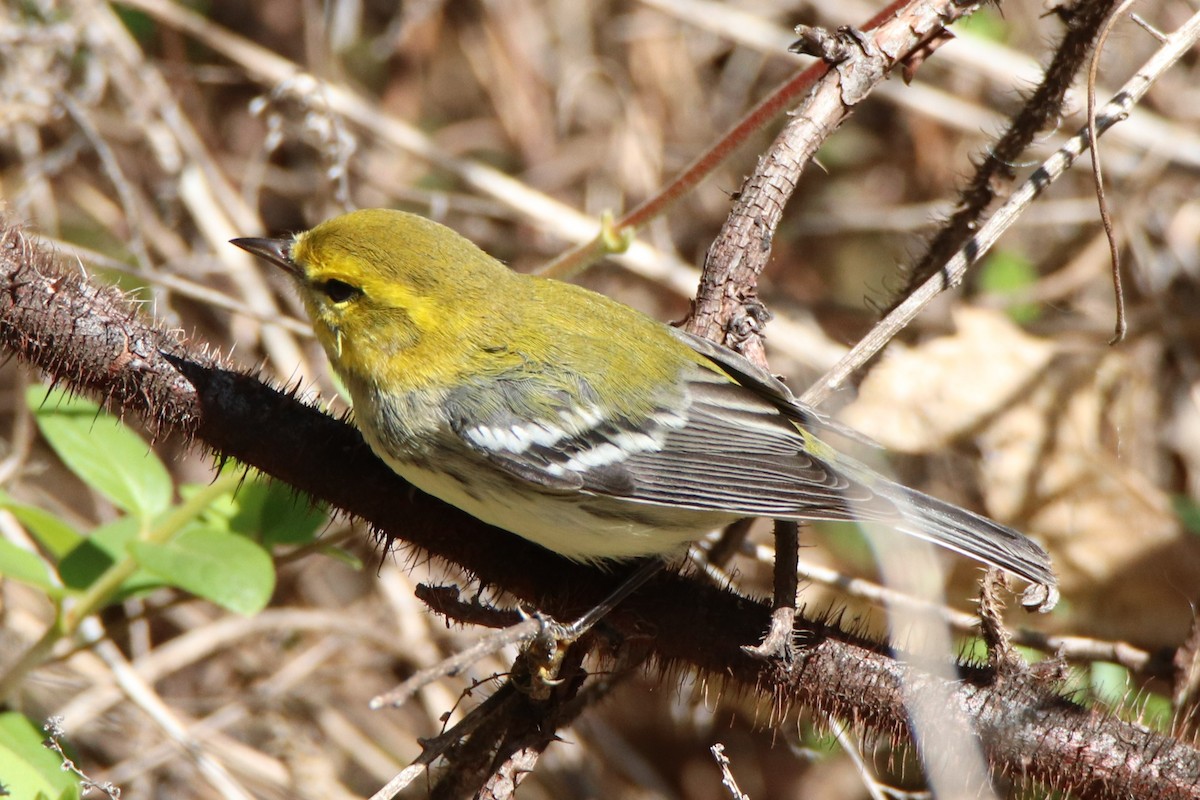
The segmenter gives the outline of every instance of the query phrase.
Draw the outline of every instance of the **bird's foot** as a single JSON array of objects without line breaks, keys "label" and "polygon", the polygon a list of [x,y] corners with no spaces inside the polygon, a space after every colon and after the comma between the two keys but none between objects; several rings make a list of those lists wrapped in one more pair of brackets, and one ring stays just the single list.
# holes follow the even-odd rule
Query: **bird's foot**
[{"label": "bird's foot", "polygon": [[773,611],[769,628],[763,639],[757,646],[742,646],[743,651],[754,658],[762,660],[779,660],[789,667],[795,660],[793,633],[796,611],[793,606],[781,606]]}]

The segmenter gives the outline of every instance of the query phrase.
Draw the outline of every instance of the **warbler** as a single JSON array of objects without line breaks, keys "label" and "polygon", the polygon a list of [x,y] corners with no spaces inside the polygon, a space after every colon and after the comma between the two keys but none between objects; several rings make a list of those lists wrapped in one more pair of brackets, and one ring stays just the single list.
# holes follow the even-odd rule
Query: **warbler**
[{"label": "warbler", "polygon": [[586,562],[672,554],[721,525],[743,518],[877,521],[1014,574],[1033,584],[1030,605],[1048,610],[1058,596],[1048,553],[1018,531],[896,483],[832,448],[812,432],[838,427],[795,399],[784,383],[731,350],[662,323],[598,293],[567,283],[514,272],[451,229],[417,215],[378,208],[344,214],[291,237],[233,239],[232,243],[280,267],[293,278],[318,338],[352,398],[354,421],[375,453],[409,483],[483,520],[572,559]]}]

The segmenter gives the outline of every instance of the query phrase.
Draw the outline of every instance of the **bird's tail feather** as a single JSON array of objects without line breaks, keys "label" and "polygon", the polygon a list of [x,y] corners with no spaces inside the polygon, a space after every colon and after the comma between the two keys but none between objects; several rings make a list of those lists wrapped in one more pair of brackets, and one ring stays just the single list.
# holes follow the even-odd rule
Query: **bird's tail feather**
[{"label": "bird's tail feather", "polygon": [[1058,600],[1057,582],[1048,553],[1039,545],[1019,532],[980,515],[903,486],[889,482],[886,489],[877,485],[873,488],[895,504],[901,518],[895,525],[897,529],[1016,575],[1039,587],[1042,591],[1027,592],[1023,601],[1026,606],[1047,612]]}]

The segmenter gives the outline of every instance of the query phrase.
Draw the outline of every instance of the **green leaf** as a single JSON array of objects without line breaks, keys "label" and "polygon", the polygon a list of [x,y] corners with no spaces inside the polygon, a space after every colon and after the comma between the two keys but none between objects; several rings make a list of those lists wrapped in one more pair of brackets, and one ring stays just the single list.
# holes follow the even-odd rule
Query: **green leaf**
[{"label": "green leaf", "polygon": [[149,15],[138,10],[125,8],[120,6],[114,6],[113,12],[142,46],[150,46],[157,31],[157,27],[153,18]]},{"label": "green leaf", "polygon": [[327,522],[328,516],[322,507],[315,507],[305,498],[298,495],[290,488],[278,483],[272,483],[267,486],[267,493],[262,510],[261,531],[262,541],[268,546],[275,544],[306,544],[314,541],[316,532]]},{"label": "green leaf", "polygon": [[78,397],[72,397],[59,390],[33,386],[27,391],[27,399],[42,434],[65,464],[82,480],[122,510],[147,520],[166,510],[171,502],[173,486],[167,470],[141,437],[109,415],[102,413],[97,405]]},{"label": "green leaf", "polygon": [[986,664],[988,661],[988,654],[986,642],[979,636],[969,636],[965,640],[959,650],[958,655],[959,659],[967,663],[974,664]]},{"label": "green leaf", "polygon": [[245,537],[215,528],[195,525],[186,528],[168,543],[131,542],[130,548],[139,565],[165,582],[210,600],[236,613],[251,615],[264,608],[274,591],[275,579],[274,565],[270,556],[265,550]]},{"label": "green leaf", "polygon": [[1068,666],[1066,675],[1060,683],[1062,696],[1073,697],[1077,696],[1084,697],[1090,693],[1091,672],[1089,666]]},{"label": "green leaf", "polygon": [[[327,520],[327,514],[320,508],[313,507],[309,499],[301,497],[291,488],[255,473],[255,477],[242,483],[234,493],[224,495],[206,509],[201,518],[208,526],[236,533],[261,542],[267,548],[279,544],[307,544],[314,541],[316,533]],[[189,484],[180,487],[180,495],[189,500],[201,487]]]},{"label": "green leaf", "polygon": [[[80,591],[86,590],[110,567],[130,555],[130,544],[136,540],[140,530],[139,521],[132,517],[124,517],[97,529],[60,560],[58,567],[59,577],[68,588]],[[113,601],[135,594],[164,586],[162,580],[140,569],[122,584]]]},{"label": "green leaf", "polygon": [[1174,715],[1169,698],[1152,692],[1133,692],[1129,669],[1111,662],[1097,661],[1089,666],[1090,687],[1094,696],[1113,710],[1122,718],[1168,731]]},{"label": "green leaf", "polygon": [[822,546],[828,549],[840,561],[869,571],[876,562],[876,556],[869,540],[860,526],[854,522],[820,521],[812,524],[812,529],[820,540]]},{"label": "green leaf", "polygon": [[60,757],[43,746],[44,735],[32,721],[17,712],[0,712],[0,781],[11,798],[54,798],[58,800],[76,800],[80,795],[78,783],[71,774],[62,770]]},{"label": "green leaf", "polygon": [[[983,291],[1001,294],[1012,294],[1032,286],[1038,279],[1036,268],[1031,262],[1013,251],[1002,250],[995,252],[988,257],[980,269],[979,286]],[[1007,310],[1008,315],[1017,323],[1027,323],[1036,320],[1042,312],[1036,303],[1017,303],[1010,306]]]},{"label": "green leaf", "polygon": [[9,511],[40,544],[48,551],[55,560],[60,559],[83,541],[84,537],[71,526],[49,511],[33,506],[17,503],[4,493],[0,491],[0,508]]},{"label": "green leaf", "polygon": [[[225,530],[230,530],[229,520],[239,513],[234,491],[231,491],[211,499],[195,518],[207,525]],[[178,487],[178,493],[185,503],[192,501],[198,494],[208,489],[209,484],[181,483]]]},{"label": "green leaf", "polygon": [[267,548],[275,544],[305,544],[313,541],[315,532],[326,522],[326,515],[322,510],[312,507],[308,501],[298,496],[295,491],[284,485],[259,479],[243,487],[238,496],[245,494],[239,514],[232,519],[233,530],[244,535],[257,536]]},{"label": "green leaf", "polygon": [[1172,722],[1175,716],[1175,711],[1172,705],[1171,699],[1161,694],[1150,692],[1141,699],[1139,712],[1135,719],[1163,733],[1170,733],[1172,728]]},{"label": "green leaf", "polygon": [[49,567],[37,554],[21,548],[6,540],[0,539],[0,575],[10,578],[40,589],[52,596],[57,597],[62,595],[62,588],[53,581]]}]

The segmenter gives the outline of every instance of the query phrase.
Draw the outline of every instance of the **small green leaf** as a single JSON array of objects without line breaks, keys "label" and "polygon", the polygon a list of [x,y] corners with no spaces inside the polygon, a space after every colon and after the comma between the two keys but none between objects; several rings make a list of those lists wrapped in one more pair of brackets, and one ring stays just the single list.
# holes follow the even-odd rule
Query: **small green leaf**
[{"label": "small green leaf", "polygon": [[988,661],[988,654],[986,642],[980,636],[969,636],[965,640],[960,648],[958,656],[960,660],[973,664],[986,664]]},{"label": "small green leaf", "polygon": [[54,798],[58,800],[76,800],[80,795],[78,783],[71,774],[63,771],[59,756],[43,746],[44,735],[32,721],[17,712],[0,712],[0,780],[11,798]]},{"label": "small green leaf", "polygon": [[59,390],[34,385],[27,391],[27,399],[42,434],[65,464],[89,486],[103,495],[117,507],[146,521],[166,510],[171,502],[172,482],[167,470],[142,438],[111,416],[101,412],[96,404],[78,397],[72,397]]},{"label": "small green leaf", "polygon": [[1142,698],[1137,719],[1147,725],[1161,732],[1170,733],[1175,713],[1170,698],[1157,693],[1149,692]]},{"label": "small green leaf", "polygon": [[150,46],[158,30],[154,20],[150,15],[138,10],[115,6],[113,10],[114,15],[119,19],[142,46]]},{"label": "small green leaf", "polygon": [[[119,561],[130,555],[129,545],[137,539],[140,529],[138,521],[132,517],[124,517],[99,528],[61,559],[58,566],[60,579],[70,589],[83,591],[90,587],[103,573]],[[140,569],[123,583],[113,601],[133,594],[162,587],[164,582]]]},{"label": "small green leaf", "polygon": [[1065,677],[1061,682],[1061,692],[1066,697],[1085,696],[1090,692],[1090,684],[1091,676],[1090,669],[1086,666],[1068,666]]},{"label": "small green leaf", "polygon": [[0,574],[34,587],[41,589],[51,596],[57,597],[62,595],[62,588],[53,581],[49,567],[37,554],[21,548],[6,540],[0,539]]},{"label": "small green leaf", "polygon": [[[230,520],[239,512],[239,507],[234,491],[230,491],[210,500],[196,518],[208,525],[226,530],[230,530]],[[181,483],[178,488],[179,495],[185,502],[190,501],[201,492],[205,491],[209,488],[207,484]],[[235,494],[241,494],[240,486]]]},{"label": "small green leaf", "polygon": [[37,507],[17,503],[4,493],[0,491],[0,507],[10,512],[24,527],[52,556],[56,560],[60,559],[83,541],[84,537],[72,527],[52,513]]},{"label": "small green leaf", "polygon": [[[298,496],[294,490],[283,484],[271,481],[255,472],[253,477],[241,484],[234,493],[224,495],[206,509],[200,518],[209,526],[239,534],[260,542],[267,548],[279,544],[307,544],[314,541],[314,535],[328,519],[323,509],[313,507],[308,499]],[[200,487],[193,485],[182,485],[179,493],[186,499],[191,498]]]},{"label": "small green leaf", "polygon": [[315,535],[327,521],[328,517],[323,508],[312,506],[310,502],[282,484],[273,483],[268,486],[268,493],[263,506],[263,515],[261,533],[264,544],[306,544],[314,541]]},{"label": "small green leaf", "polygon": [[145,570],[170,584],[210,600],[236,613],[251,615],[264,608],[274,591],[275,573],[271,557],[265,550],[246,538],[223,530],[196,525],[187,528],[167,543],[132,542],[130,548],[136,560]]},{"label": "small green leaf", "polygon": [[998,12],[988,8],[983,8],[976,12],[960,19],[954,25],[954,34],[966,34],[965,38],[968,42],[972,36],[982,39],[999,43],[1004,43],[1009,39],[1011,26]]},{"label": "small green leaf", "polygon": [[870,570],[877,561],[870,542],[862,528],[855,522],[821,521],[812,524],[812,528],[820,540],[822,546],[827,548],[840,561],[865,570]]},{"label": "small green leaf", "polygon": [[326,514],[295,493],[292,489],[282,484],[261,479],[244,487],[253,498],[248,496],[244,509],[249,513],[235,516],[233,529],[246,535],[257,535],[266,547],[276,544],[306,544],[313,541],[315,532],[326,522]]}]

